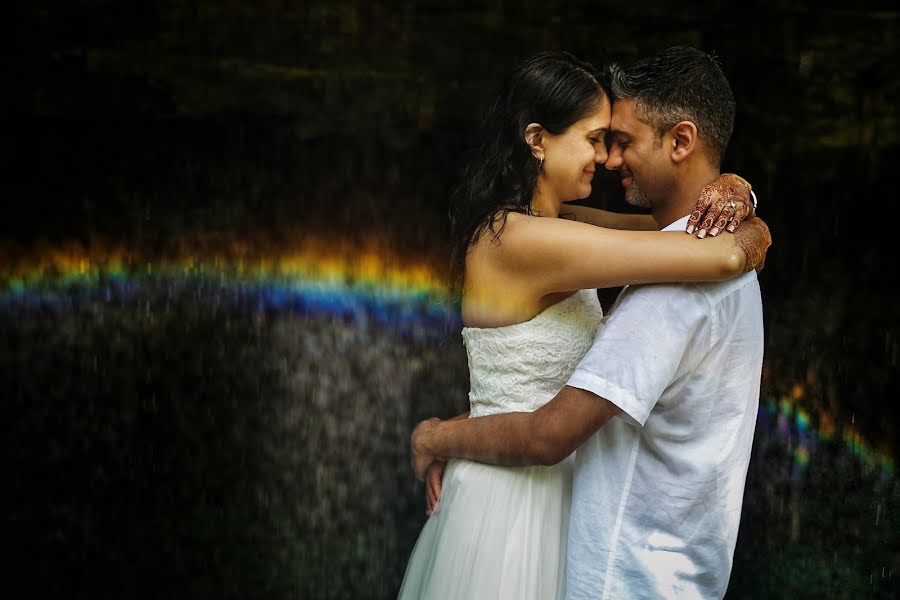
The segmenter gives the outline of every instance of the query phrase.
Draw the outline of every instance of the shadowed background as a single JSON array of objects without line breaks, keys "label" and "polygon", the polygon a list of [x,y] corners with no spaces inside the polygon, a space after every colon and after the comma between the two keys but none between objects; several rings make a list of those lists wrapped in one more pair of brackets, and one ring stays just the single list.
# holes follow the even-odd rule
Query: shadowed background
[{"label": "shadowed background", "polygon": [[[455,292],[449,284],[446,200],[480,116],[497,82],[520,60],[542,49],[563,48],[594,62],[625,61],[680,43],[718,54],[739,103],[735,131],[723,167],[752,181],[775,240],[762,275],[767,345],[761,405],[729,598],[889,598],[900,592],[900,486],[898,482],[898,301],[889,288],[900,141],[897,45],[900,11],[890,2],[824,2],[666,3],[397,1],[93,2],[37,2],[8,9],[2,103],[0,258],[0,384],[9,462],[2,527],[14,556],[3,586],[29,590],[28,597],[392,598],[395,594],[424,516],[423,496],[407,465],[408,432],[422,417],[455,415],[466,407],[467,373]],[[590,205],[627,212],[615,175],[596,181]],[[599,294],[607,309],[617,290]]]}]

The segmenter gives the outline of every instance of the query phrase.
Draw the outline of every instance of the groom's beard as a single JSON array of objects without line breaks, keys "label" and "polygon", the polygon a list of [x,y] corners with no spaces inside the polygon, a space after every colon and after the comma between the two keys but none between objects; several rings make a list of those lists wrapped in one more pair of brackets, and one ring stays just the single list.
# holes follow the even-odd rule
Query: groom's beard
[{"label": "groom's beard", "polygon": [[641,208],[651,208],[651,201],[640,189],[634,180],[626,191],[626,201],[632,205]]}]

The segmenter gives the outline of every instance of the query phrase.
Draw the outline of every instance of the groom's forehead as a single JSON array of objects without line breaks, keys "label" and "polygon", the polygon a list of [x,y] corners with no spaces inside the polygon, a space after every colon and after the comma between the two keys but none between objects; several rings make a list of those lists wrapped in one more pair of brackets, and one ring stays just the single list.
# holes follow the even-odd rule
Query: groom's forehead
[{"label": "groom's forehead", "polygon": [[612,107],[611,118],[615,120],[617,118],[620,120],[631,118],[633,118],[634,112],[634,100],[626,99],[628,100],[623,99],[615,101]]},{"label": "groom's forehead", "polygon": [[632,133],[638,122],[633,110],[634,100],[619,100],[614,103],[612,110],[610,129],[610,133]]}]

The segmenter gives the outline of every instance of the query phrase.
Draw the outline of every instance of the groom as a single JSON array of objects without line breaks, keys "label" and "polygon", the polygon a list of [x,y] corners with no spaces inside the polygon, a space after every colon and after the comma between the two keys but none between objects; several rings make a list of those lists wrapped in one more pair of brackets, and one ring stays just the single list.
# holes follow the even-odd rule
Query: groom
[{"label": "groom", "polygon": [[[435,456],[463,458],[502,465],[556,464],[577,449],[568,545],[567,598],[722,598],[729,580],[756,417],[763,352],[763,325],[760,292],[754,271],[722,283],[641,285],[625,288],[591,347],[565,386],[551,402],[532,413],[514,413],[451,421],[426,420],[412,434],[413,464],[420,479]],[[694,48],[672,48],[625,69],[612,67],[614,102],[608,168],[619,170],[628,202],[650,209],[661,230],[683,231],[700,190],[719,175],[720,162],[733,128],[734,102],[730,86],[715,60]]]}]

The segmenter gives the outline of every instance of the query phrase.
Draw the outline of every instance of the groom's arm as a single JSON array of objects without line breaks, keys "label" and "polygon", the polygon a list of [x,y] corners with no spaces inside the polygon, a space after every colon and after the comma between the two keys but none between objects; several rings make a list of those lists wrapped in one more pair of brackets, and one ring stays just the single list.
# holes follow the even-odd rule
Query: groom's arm
[{"label": "groom's arm", "polygon": [[442,421],[432,420],[421,422],[412,435],[413,464],[417,477],[421,479],[434,456],[460,458],[500,465],[519,466],[539,464],[550,465],[559,463],[620,411],[614,404],[590,392],[577,388],[566,386],[548,403],[532,413],[508,413],[455,421]]}]

